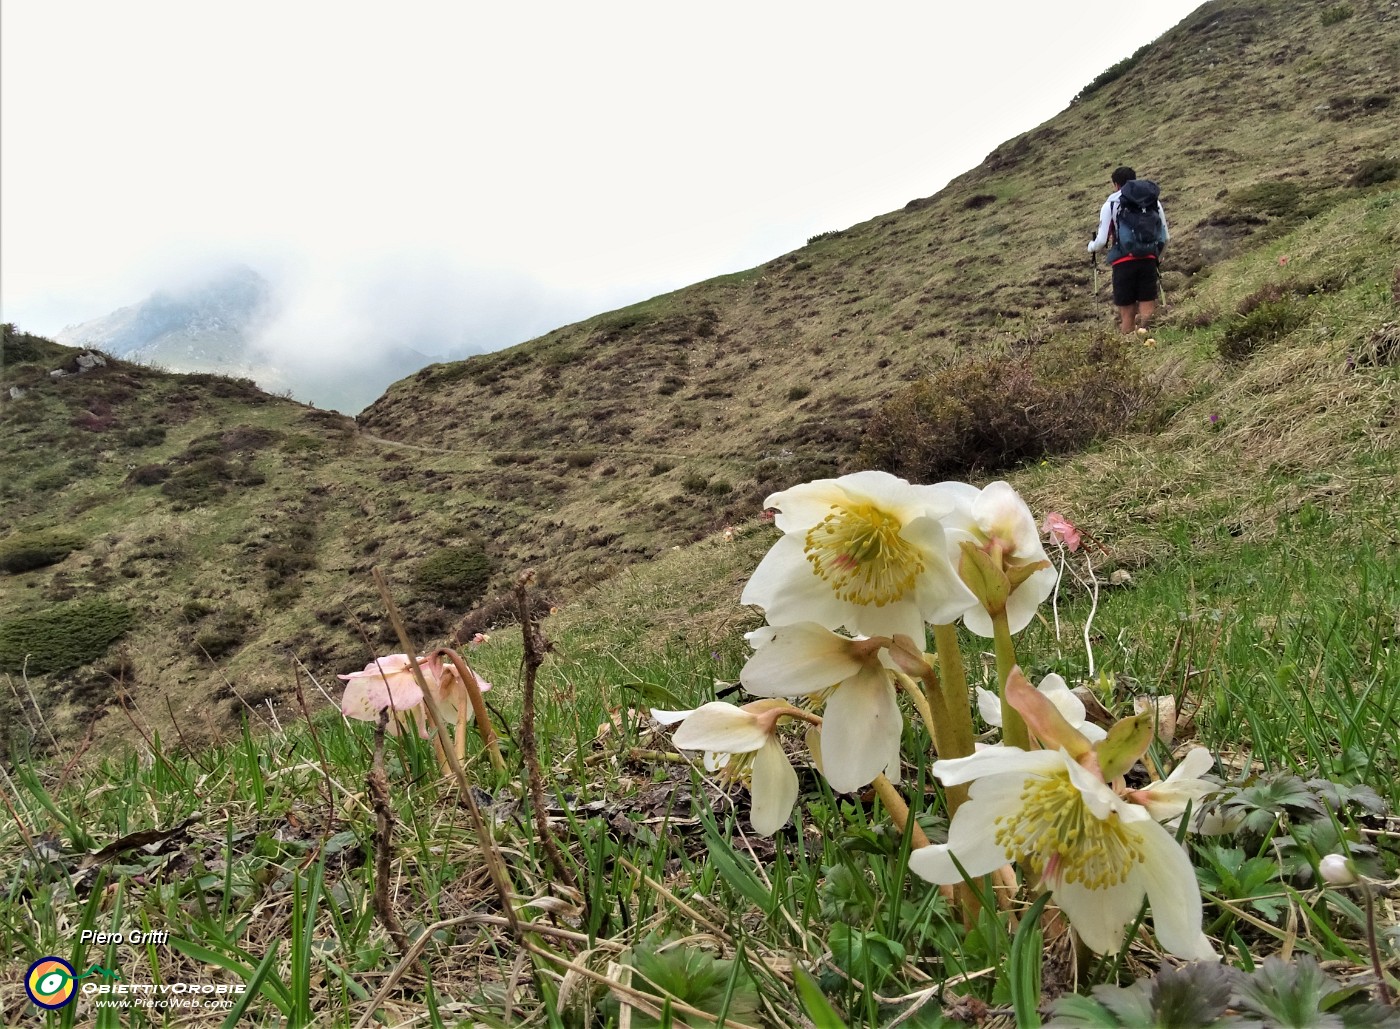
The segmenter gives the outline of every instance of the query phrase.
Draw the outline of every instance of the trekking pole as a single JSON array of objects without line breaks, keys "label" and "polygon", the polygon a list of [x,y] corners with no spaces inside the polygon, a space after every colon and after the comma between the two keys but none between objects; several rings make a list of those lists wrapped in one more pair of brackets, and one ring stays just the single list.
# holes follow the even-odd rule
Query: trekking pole
[{"label": "trekking pole", "polygon": [[1096,301],[1098,292],[1098,279],[1097,256],[1097,252],[1091,252],[1092,279],[1093,285],[1093,296]]}]

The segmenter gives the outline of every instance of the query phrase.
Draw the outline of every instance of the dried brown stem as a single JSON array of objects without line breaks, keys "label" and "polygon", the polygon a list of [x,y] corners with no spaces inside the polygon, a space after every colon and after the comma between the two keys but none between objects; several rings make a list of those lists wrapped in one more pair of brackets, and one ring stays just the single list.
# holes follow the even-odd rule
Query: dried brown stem
[{"label": "dried brown stem", "polygon": [[[514,933],[518,938],[520,931],[508,870],[494,838],[485,822],[462,764],[453,748],[444,748],[445,756],[458,783],[462,802],[466,807],[489,874],[505,915],[510,921]],[[432,692],[428,686],[405,626],[381,570],[375,567],[373,574],[389,619],[410,662],[411,669],[423,695],[424,706],[439,737],[447,738],[447,724]]]},{"label": "dried brown stem", "polygon": [[549,861],[562,884],[577,892],[577,882],[554,836],[550,825],[544,796],[542,771],[539,763],[535,733],[535,692],[537,672],[542,665],[548,646],[541,635],[529,601],[528,589],[535,572],[527,569],[518,576],[515,589],[523,642],[523,707],[521,733],[521,748],[527,773],[528,786],[536,829]]},{"label": "dried brown stem", "polygon": [[383,763],[384,738],[389,714],[387,710],[381,711],[376,733],[373,758],[366,780],[367,789],[376,817],[376,830],[373,837],[375,857],[375,885],[373,899],[375,912],[401,953],[407,953],[412,944],[396,916],[390,896],[390,882],[392,874],[392,836],[395,820],[389,800],[387,778]]},{"label": "dried brown stem", "polygon": [[318,755],[323,775],[323,783],[329,818],[328,825],[333,825],[336,820],[334,797],[331,785],[332,782],[326,757],[315,724],[311,717],[305,698],[301,680],[300,669],[295,675],[297,698]]}]

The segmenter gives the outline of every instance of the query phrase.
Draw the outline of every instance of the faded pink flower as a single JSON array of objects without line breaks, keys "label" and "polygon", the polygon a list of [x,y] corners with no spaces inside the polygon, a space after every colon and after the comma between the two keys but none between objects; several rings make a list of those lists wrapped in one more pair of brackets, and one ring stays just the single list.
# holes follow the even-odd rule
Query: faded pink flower
[{"label": "faded pink flower", "polygon": [[1283,255],[1278,258],[1278,262],[1279,266],[1286,266],[1289,262],[1290,259],[1288,255]]},{"label": "faded pink flower", "polygon": [[[361,671],[338,677],[347,683],[340,710],[346,717],[375,722],[383,709],[390,708],[394,714],[389,723],[389,731],[396,735],[411,711],[422,737],[428,737],[428,721],[423,706],[423,692],[415,680],[407,654],[393,654],[374,659]],[[438,658],[422,658],[419,662],[424,678],[439,705],[444,718],[451,723],[458,721],[458,708],[465,708],[468,723],[472,720],[474,713],[470,705],[461,702],[466,699],[463,684],[454,667]],[[491,684],[473,672],[479,691],[485,692],[491,689]]]},{"label": "faded pink flower", "polygon": [[1074,525],[1057,512],[1049,512],[1046,517],[1041,530],[1051,541],[1062,544],[1072,553],[1077,551],[1082,543],[1080,534]]}]

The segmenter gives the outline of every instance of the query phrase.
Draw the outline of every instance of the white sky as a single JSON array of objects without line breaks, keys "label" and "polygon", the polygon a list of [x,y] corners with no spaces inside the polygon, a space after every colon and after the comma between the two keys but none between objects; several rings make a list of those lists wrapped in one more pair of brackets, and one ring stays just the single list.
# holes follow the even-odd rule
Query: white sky
[{"label": "white sky", "polygon": [[[253,0],[5,0],[0,19],[0,297],[4,319],[41,334],[108,312],[223,261],[242,260],[280,282],[296,298],[283,342],[328,345],[391,334],[495,349],[565,322],[763,261],[801,246],[809,235],[863,221],[935,192],[1005,140],[1055,115],[1088,80],[1186,17],[1198,0],[1092,5],[1081,0],[768,2],[552,2]],[[1106,167],[1134,156],[1104,153]]]}]

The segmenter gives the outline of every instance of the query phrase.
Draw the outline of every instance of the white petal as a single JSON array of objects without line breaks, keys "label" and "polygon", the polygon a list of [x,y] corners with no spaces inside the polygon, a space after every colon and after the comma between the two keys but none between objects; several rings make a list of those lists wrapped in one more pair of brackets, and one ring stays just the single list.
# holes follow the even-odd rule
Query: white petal
[{"label": "white petal", "polygon": [[1007,601],[1007,614],[1009,630],[1014,634],[1025,628],[1033,618],[1038,607],[1052,593],[1059,574],[1052,568],[1044,568],[1035,572],[1011,593]]},{"label": "white petal", "polygon": [[740,603],[762,607],[770,623],[778,625],[809,621],[834,629],[843,625],[849,612],[849,606],[838,599],[830,586],[817,574],[806,558],[804,538],[796,534],[784,536],[772,547],[759,564],[741,594]]},{"label": "white petal", "polygon": [[888,604],[881,607],[870,605],[848,605],[844,616],[846,628],[856,635],[864,637],[892,637],[900,634],[908,636],[918,644],[925,642],[925,623],[913,593],[907,600]]},{"label": "white petal", "polygon": [[1032,775],[1046,776],[1064,773],[1066,760],[1061,751],[1025,751],[1015,747],[1003,746],[990,748],[962,758],[938,760],[930,767],[934,774],[945,785],[957,785],[990,776],[1018,776],[1022,779]]},{"label": "white petal", "polygon": [[674,733],[672,739],[675,746],[684,750],[722,751],[733,753],[746,753],[758,750],[766,743],[770,735],[754,715],[734,705],[721,702],[710,702],[695,710]]},{"label": "white petal", "polygon": [[[881,772],[897,782],[899,770],[897,760],[902,720],[894,690],[884,670],[873,670],[859,674],[843,683],[828,699],[823,718],[822,745],[823,772],[834,792],[850,792],[869,784]],[[892,755],[896,760],[891,768]]]},{"label": "white petal", "polygon": [[764,508],[778,510],[774,522],[777,528],[784,533],[803,533],[823,520],[833,507],[848,503],[848,496],[837,479],[824,479],[798,485],[771,495],[764,500]]},{"label": "white petal", "polygon": [[1153,822],[1145,822],[1136,827],[1145,857],[1140,873],[1151,907],[1154,931],[1160,945],[1169,952],[1187,960],[1218,960],[1218,956],[1202,929],[1202,901],[1198,883],[1189,856],[1165,829]]},{"label": "white petal", "polygon": [[750,694],[763,697],[797,697],[827,689],[858,673],[865,663],[853,653],[851,640],[811,622],[776,627],[768,641],[759,646],[741,671],[741,681]]},{"label": "white petal", "polygon": [[1211,771],[1215,763],[1214,756],[1204,747],[1195,747],[1187,753],[1168,776],[1166,782],[1172,782],[1182,779],[1198,779],[1203,775]]},{"label": "white petal", "polygon": [[919,548],[924,557],[925,569],[916,581],[916,601],[923,619],[931,624],[952,624],[968,608],[978,604],[977,598],[960,578],[951,559],[943,524],[934,518],[922,517],[908,523],[900,535]]},{"label": "white petal", "polygon": [[981,717],[986,724],[998,727],[1002,726],[1001,705],[1000,700],[997,694],[980,686],[976,688],[978,710]]},{"label": "white petal", "polygon": [[915,849],[909,856],[909,868],[927,881],[942,884],[962,883],[962,876],[953,861],[953,854],[972,879],[987,874],[1008,863],[1014,856],[995,842],[997,818],[1016,812],[1021,803],[1019,783],[1009,779],[1001,783],[978,783],[993,788],[980,791],[977,801],[964,803],[955,815],[950,827],[948,844]]},{"label": "white petal", "polygon": [[973,516],[983,531],[1007,544],[1007,552],[1022,560],[1044,560],[1045,556],[1036,522],[1025,502],[1007,482],[997,481],[987,485],[973,504]]},{"label": "white petal", "polygon": [[788,821],[799,792],[797,775],[778,741],[771,736],[768,741],[756,754],[752,765],[750,822],[755,832],[763,836],[772,836]]},{"label": "white petal", "polygon": [[1097,819],[1106,820],[1112,812],[1130,821],[1138,817],[1130,813],[1135,810],[1142,811],[1134,805],[1121,803],[1117,795],[1095,774],[1090,772],[1069,757],[1068,753],[1061,749],[1071,782],[1080,793],[1087,808]]},{"label": "white petal", "polygon": [[1128,924],[1136,918],[1144,897],[1144,888],[1138,875],[1134,872],[1129,874],[1125,882],[1111,887],[1090,890],[1078,883],[1066,883],[1054,887],[1054,899],[1089,948],[1099,954],[1114,953],[1122,947]]},{"label": "white petal", "polygon": [[650,713],[653,720],[663,725],[667,725],[674,724],[683,720],[693,714],[695,710],[679,711],[670,711],[662,709],[651,708]]}]

